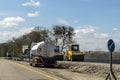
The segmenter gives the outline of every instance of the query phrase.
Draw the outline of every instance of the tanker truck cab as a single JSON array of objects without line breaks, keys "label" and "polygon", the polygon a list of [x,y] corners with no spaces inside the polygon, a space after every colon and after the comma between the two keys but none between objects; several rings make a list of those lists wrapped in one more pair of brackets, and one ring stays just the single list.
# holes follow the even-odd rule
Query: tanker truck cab
[{"label": "tanker truck cab", "polygon": [[68,49],[66,53],[66,57],[68,61],[84,61],[84,55],[83,51],[80,50],[79,44],[69,44],[68,47]]},{"label": "tanker truck cab", "polygon": [[41,41],[43,42],[40,42],[35,45],[31,48],[30,55],[30,65],[35,66],[42,66],[40,65],[49,66],[55,66],[57,62],[56,61],[55,56],[56,52],[55,52],[57,47],[52,43],[50,42]]}]

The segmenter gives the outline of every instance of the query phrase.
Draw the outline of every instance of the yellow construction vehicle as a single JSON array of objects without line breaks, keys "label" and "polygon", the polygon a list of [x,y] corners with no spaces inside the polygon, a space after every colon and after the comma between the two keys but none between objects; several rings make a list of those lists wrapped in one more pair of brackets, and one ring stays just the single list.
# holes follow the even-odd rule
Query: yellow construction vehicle
[{"label": "yellow construction vehicle", "polygon": [[66,59],[69,61],[84,61],[84,52],[79,49],[79,45],[77,44],[69,44],[68,47],[68,49],[66,53]]},{"label": "yellow construction vehicle", "polygon": [[56,55],[56,59],[58,60],[62,60],[73,61],[84,61],[84,52],[79,49],[79,44],[68,44],[66,48],[66,52],[61,52]]}]

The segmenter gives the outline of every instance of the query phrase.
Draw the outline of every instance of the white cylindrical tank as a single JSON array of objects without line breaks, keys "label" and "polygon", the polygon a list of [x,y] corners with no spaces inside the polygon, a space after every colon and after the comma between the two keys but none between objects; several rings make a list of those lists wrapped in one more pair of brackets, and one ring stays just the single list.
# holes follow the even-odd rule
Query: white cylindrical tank
[{"label": "white cylindrical tank", "polygon": [[30,52],[30,56],[38,56],[47,57],[51,57],[55,56],[56,53],[55,52],[56,47],[53,43],[49,42],[47,42],[43,41],[38,43],[32,47]]}]

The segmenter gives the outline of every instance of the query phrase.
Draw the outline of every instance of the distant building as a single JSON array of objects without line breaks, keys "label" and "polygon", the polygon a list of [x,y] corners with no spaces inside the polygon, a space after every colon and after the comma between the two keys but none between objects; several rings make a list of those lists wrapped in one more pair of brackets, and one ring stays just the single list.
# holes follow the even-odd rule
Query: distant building
[{"label": "distant building", "polygon": [[23,54],[27,48],[28,50],[28,45],[23,45],[22,48]]}]

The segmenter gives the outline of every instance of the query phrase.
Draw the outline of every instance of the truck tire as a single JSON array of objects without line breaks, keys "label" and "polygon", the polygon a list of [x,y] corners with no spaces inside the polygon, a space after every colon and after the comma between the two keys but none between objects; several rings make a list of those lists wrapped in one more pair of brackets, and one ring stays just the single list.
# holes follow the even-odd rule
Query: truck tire
[{"label": "truck tire", "polygon": [[35,67],[39,66],[35,63],[32,63],[33,68],[34,67]]},{"label": "truck tire", "polygon": [[29,63],[30,66],[32,66],[32,63]]}]

